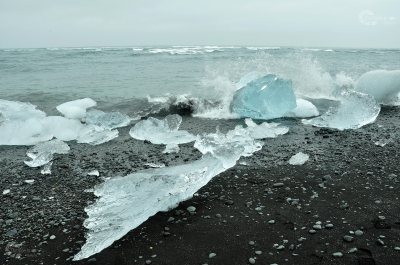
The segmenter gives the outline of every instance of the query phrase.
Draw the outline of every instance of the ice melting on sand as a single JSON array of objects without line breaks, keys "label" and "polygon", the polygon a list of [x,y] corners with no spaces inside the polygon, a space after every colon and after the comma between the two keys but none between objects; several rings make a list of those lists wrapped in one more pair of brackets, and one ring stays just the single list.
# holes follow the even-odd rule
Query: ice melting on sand
[{"label": "ice melting on sand", "polygon": [[86,111],[88,108],[96,106],[96,102],[92,99],[88,98],[83,98],[85,99],[80,99],[72,101],[66,102],[56,107],[56,109],[66,117],[68,118],[75,119],[80,119],[85,118],[86,114]]},{"label": "ice melting on sand", "polygon": [[242,117],[247,117],[257,119],[271,119],[283,117],[288,112],[292,110],[296,107],[296,97],[293,90],[291,81],[284,79],[272,74],[270,74],[261,78],[251,81],[247,85],[236,91],[231,104],[231,111]]},{"label": "ice melting on sand", "polygon": [[146,120],[141,121],[135,124],[131,129],[129,133],[134,139],[143,140],[147,140],[154,144],[165,144],[167,149],[163,152],[175,152],[179,149],[178,144],[188,143],[193,141],[197,138],[188,132],[183,130],[179,130],[180,125],[182,121],[182,117],[176,114],[168,115],[165,119],[161,120],[151,117]]},{"label": "ice melting on sand", "polygon": [[[129,116],[116,112],[107,113],[97,110],[92,110],[87,113],[86,123],[82,123],[80,120],[68,118],[60,116],[47,116],[44,112],[37,110],[35,106],[28,103],[0,100],[0,145],[33,145],[56,138],[63,141],[67,141],[76,140],[80,143],[86,143],[94,145],[100,144],[112,140],[118,136],[118,131],[112,129],[120,127],[126,126],[131,122]],[[77,117],[68,112],[72,109],[79,109],[86,113],[85,107],[93,105],[92,99],[83,99],[61,104],[61,111],[65,112],[67,117]]]},{"label": "ice melting on sand", "polygon": [[309,159],[309,155],[305,154],[301,152],[298,153],[294,155],[289,159],[288,163],[292,165],[302,165]]},{"label": "ice melting on sand", "polygon": [[47,164],[53,159],[53,155],[56,154],[67,154],[70,149],[68,145],[62,141],[58,140],[59,139],[55,139],[47,142],[40,143],[36,145],[27,151],[27,156],[31,158],[33,160],[29,161],[24,161],[24,163],[30,167],[39,167]]},{"label": "ice melting on sand", "polygon": [[[84,259],[104,249],[155,214],[160,211],[166,211],[177,206],[179,202],[191,198],[195,192],[205,185],[215,176],[234,166],[241,156],[249,156],[254,152],[261,149],[263,143],[254,139],[249,135],[259,126],[247,121],[251,125],[250,129],[239,126],[225,134],[219,132],[197,137],[195,147],[203,153],[203,157],[196,161],[182,165],[144,170],[122,177],[118,177],[110,179],[95,188],[94,193],[99,197],[96,202],[85,209],[89,217],[84,222],[84,226],[89,230],[86,235],[86,242],[79,253],[75,255],[74,260]],[[181,121],[177,116],[168,118],[165,122],[155,119],[139,126],[136,131],[145,134],[135,135],[139,137],[151,135],[153,131],[160,130],[160,126],[166,128],[160,136],[165,137],[165,132],[169,133],[173,129],[177,130]],[[272,125],[271,130],[279,131],[274,133],[265,133],[262,138],[287,132],[277,125]]]},{"label": "ice melting on sand", "polygon": [[320,116],[309,120],[303,120],[303,124],[308,124],[319,127],[323,127],[334,128],[339,130],[352,129],[356,129],[375,121],[380,111],[380,106],[372,96],[354,91],[343,91],[339,98],[340,101],[338,105],[330,108],[327,112]]},{"label": "ice melting on sand", "polygon": [[374,70],[366,73],[361,76],[357,82],[355,87],[356,91],[368,94],[374,97],[377,102],[381,104],[390,105],[395,104],[399,101],[400,85],[400,70],[386,71],[388,70]]}]

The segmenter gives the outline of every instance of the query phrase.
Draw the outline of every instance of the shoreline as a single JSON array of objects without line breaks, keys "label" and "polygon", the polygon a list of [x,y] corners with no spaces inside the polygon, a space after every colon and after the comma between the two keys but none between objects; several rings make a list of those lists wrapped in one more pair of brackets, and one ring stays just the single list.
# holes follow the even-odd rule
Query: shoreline
[{"label": "shoreline", "polygon": [[[51,175],[40,175],[40,169],[28,168],[24,163],[27,146],[0,146],[0,190],[10,189],[10,193],[3,195],[0,207],[1,246],[3,253],[0,258],[1,264],[130,264],[146,264],[147,259],[153,264],[249,264],[249,259],[254,259],[257,264],[390,264],[397,264],[400,251],[394,249],[400,246],[400,207],[398,194],[400,173],[397,164],[399,160],[399,143],[400,107],[384,107],[375,123],[356,130],[339,131],[302,125],[300,121],[289,120],[290,130],[286,135],[266,140],[263,149],[249,157],[241,158],[236,166],[217,176],[191,199],[180,204],[177,208],[165,213],[158,213],[108,248],[86,260],[73,262],[70,257],[77,253],[84,242],[84,230],[82,223],[86,216],[83,208],[95,199],[92,193],[85,191],[102,182],[101,177],[122,176],[146,168],[145,163],[163,163],[167,166],[180,164],[198,159],[201,155],[191,144],[180,145],[181,149],[178,154],[162,154],[163,147],[131,139],[128,132],[132,126],[120,129],[120,136],[110,142],[97,146],[71,143],[70,154],[57,156],[53,164]],[[195,134],[215,131],[217,124],[222,131],[228,131],[243,120],[213,120],[184,117],[181,128]],[[310,155],[310,159],[302,166],[292,166],[287,163],[290,157],[300,151]],[[394,139],[382,148],[373,143],[389,135]],[[100,177],[86,175],[92,170],[99,170]],[[190,214],[186,209],[190,206],[196,207],[196,214]],[[364,235],[357,236],[349,233],[360,229]],[[353,237],[351,243],[344,240],[345,235]],[[344,257],[333,257],[335,252],[341,252]],[[33,184],[23,182],[31,179],[35,180]],[[215,257],[209,259],[209,253],[216,253]],[[334,228],[324,228],[330,222]],[[353,253],[347,253],[353,248],[359,249]]]}]

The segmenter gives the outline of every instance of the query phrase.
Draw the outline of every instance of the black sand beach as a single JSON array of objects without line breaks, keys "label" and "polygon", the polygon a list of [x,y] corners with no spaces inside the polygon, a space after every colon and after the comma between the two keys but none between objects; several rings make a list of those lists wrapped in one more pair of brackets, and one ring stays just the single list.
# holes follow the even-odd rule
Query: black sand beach
[{"label": "black sand beach", "polygon": [[[400,107],[384,107],[376,122],[357,130],[340,131],[303,126],[299,121],[291,121],[289,134],[273,139],[266,140],[263,149],[250,157],[242,158],[235,167],[216,177],[190,200],[181,203],[177,208],[165,213],[159,213],[100,253],[86,260],[73,263],[72,256],[78,252],[85,239],[82,223],[86,216],[83,208],[95,200],[93,194],[87,191],[102,182],[101,178],[124,175],[146,168],[145,163],[163,163],[168,166],[195,160],[202,155],[189,144],[182,145],[179,154],[162,154],[163,147],[132,139],[128,134],[129,127],[120,130],[120,137],[110,142],[97,146],[71,144],[70,154],[57,156],[53,164],[51,175],[40,175],[40,170],[27,167],[23,162],[28,147],[0,146],[0,192],[10,188],[9,194],[1,195],[0,212],[1,249],[0,264],[119,264],[263,264],[312,264],[391,265],[400,264],[400,203],[399,199],[400,177],[400,143]],[[194,133],[213,132],[218,124],[223,132],[243,121],[221,121],[184,117],[181,128]],[[301,151],[310,155],[310,159],[303,166],[292,166],[287,162],[291,156]],[[378,146],[373,142],[388,138],[392,139],[385,147]],[[86,175],[91,170],[99,170],[100,177]],[[197,209],[191,213],[186,209],[192,205]],[[35,180],[30,185],[24,180]]]}]

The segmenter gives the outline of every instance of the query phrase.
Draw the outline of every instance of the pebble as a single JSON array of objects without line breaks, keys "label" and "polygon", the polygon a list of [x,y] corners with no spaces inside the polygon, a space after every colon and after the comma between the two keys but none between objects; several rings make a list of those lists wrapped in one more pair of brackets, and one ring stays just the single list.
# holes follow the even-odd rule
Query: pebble
[{"label": "pebble", "polygon": [[256,262],[254,258],[249,258],[249,263],[251,264],[255,264]]},{"label": "pebble", "polygon": [[10,189],[6,189],[4,190],[3,190],[2,194],[5,195],[9,193],[10,193]]},{"label": "pebble", "polygon": [[269,220],[268,223],[271,224],[275,224],[275,220]]},{"label": "pebble", "polygon": [[279,183],[275,183],[274,182],[273,187],[275,187],[275,188],[284,186],[284,183],[278,182]]},{"label": "pebble", "polygon": [[256,256],[257,255],[261,255],[262,253],[262,251],[258,250],[259,251],[255,251]]},{"label": "pebble", "polygon": [[151,264],[153,262],[151,260],[147,260],[146,259],[145,264]]},{"label": "pebble", "polygon": [[316,230],[321,230],[322,228],[323,227],[319,224],[316,224],[312,227]]},{"label": "pebble", "polygon": [[394,250],[399,251],[400,251],[400,247],[395,247]]},{"label": "pebble", "polygon": [[359,249],[355,248],[351,248],[348,252],[349,253],[353,253],[357,251]]},{"label": "pebble", "polygon": [[315,234],[317,231],[313,229],[310,229],[309,232],[311,234]]},{"label": "pebble", "polygon": [[357,230],[353,233],[357,236],[361,236],[365,233],[364,232],[360,230]]},{"label": "pebble", "polygon": [[255,245],[255,242],[253,241],[249,241],[249,243],[247,244],[251,245]]},{"label": "pebble", "polygon": [[354,241],[354,237],[353,237],[349,235],[345,235],[343,238],[344,241],[346,242],[350,242]]},{"label": "pebble", "polygon": [[187,207],[187,211],[191,213],[196,211],[196,207],[192,206],[188,206],[190,207]]},{"label": "pebble", "polygon": [[23,181],[28,184],[33,184],[35,180],[31,179]]},{"label": "pebble", "polygon": [[343,256],[342,252],[336,252],[332,254],[334,257],[343,257]]},{"label": "pebble", "polygon": [[325,225],[325,228],[329,229],[334,227],[334,225],[330,223],[329,223]]},{"label": "pebble", "polygon": [[385,244],[383,240],[381,239],[377,239],[377,244],[381,246],[384,246]]},{"label": "pebble", "polygon": [[209,256],[209,258],[214,258],[216,255],[216,253],[210,253]]}]

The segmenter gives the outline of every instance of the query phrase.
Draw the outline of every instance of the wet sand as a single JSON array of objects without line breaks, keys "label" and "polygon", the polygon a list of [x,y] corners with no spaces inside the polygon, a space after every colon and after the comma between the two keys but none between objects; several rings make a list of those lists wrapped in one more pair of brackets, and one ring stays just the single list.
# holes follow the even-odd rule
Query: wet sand
[{"label": "wet sand", "polygon": [[[0,192],[10,188],[10,193],[1,196],[0,213],[1,249],[0,264],[206,264],[284,264],[357,264],[361,265],[378,264],[382,265],[399,264],[400,256],[400,171],[399,167],[400,157],[400,108],[392,107],[383,109],[375,123],[353,131],[340,131],[316,128],[302,125],[297,121],[288,121],[291,131],[286,135],[265,141],[263,149],[250,157],[242,158],[236,166],[216,177],[190,200],[181,203],[176,209],[155,215],[108,248],[86,260],[75,262],[71,260],[84,242],[84,230],[82,223],[86,216],[83,208],[95,199],[90,190],[105,177],[124,175],[146,168],[145,163],[163,163],[168,166],[193,161],[202,155],[189,144],[182,145],[179,154],[162,154],[163,147],[132,139],[128,134],[129,127],[120,130],[120,137],[112,141],[99,146],[71,144],[71,153],[57,156],[53,164],[51,175],[40,175],[40,170],[27,167],[24,163],[27,147],[0,146]],[[194,133],[213,132],[218,124],[223,132],[243,121],[215,121],[185,117],[181,128]],[[302,166],[289,165],[287,160],[299,151],[309,154],[311,158]],[[373,142],[385,138],[392,139],[385,147],[378,146]],[[101,177],[87,176],[88,172],[97,169]],[[187,212],[189,206],[197,207],[195,213]],[[343,257],[334,257],[335,252],[341,252]],[[25,180],[36,180],[31,184],[25,183]],[[216,253],[214,257],[210,258],[210,253]]]}]

